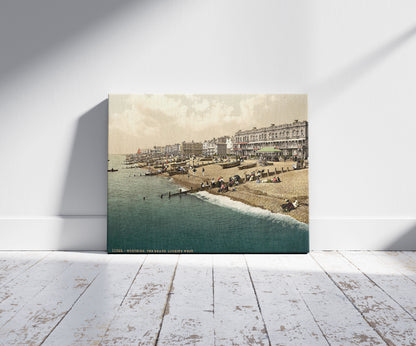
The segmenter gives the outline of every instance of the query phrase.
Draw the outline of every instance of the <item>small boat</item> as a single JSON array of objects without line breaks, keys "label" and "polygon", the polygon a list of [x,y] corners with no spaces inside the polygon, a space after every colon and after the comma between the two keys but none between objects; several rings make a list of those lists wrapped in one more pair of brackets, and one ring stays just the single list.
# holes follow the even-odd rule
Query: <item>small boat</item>
[{"label": "small boat", "polygon": [[235,161],[237,162],[232,162],[228,163],[220,164],[224,170],[225,169],[235,167],[240,165],[240,161]]},{"label": "small boat", "polygon": [[109,172],[116,172],[119,170],[117,169],[112,168],[107,170]]},{"label": "small boat", "polygon": [[258,166],[257,165],[257,163],[251,163],[253,164],[248,164],[240,166],[239,169],[241,170],[250,168]]},{"label": "small boat", "polygon": [[147,171],[146,173],[145,171],[145,176],[151,176],[160,174],[162,172],[155,172]]}]

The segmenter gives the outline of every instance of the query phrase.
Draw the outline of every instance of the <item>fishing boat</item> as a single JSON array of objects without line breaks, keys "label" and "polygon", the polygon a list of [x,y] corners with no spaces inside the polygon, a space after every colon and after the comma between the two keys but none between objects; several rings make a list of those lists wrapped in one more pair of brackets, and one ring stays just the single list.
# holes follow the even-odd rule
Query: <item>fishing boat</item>
[{"label": "fishing boat", "polygon": [[113,169],[108,169],[108,172],[116,172],[119,170],[117,169],[111,168]]},{"label": "fishing boat", "polygon": [[157,175],[161,173],[160,171],[155,172],[147,171],[146,173],[145,171],[145,176],[152,176]]},{"label": "fishing boat", "polygon": [[232,162],[228,163],[220,164],[224,170],[225,169],[235,167],[240,165],[240,161],[235,161],[237,162]]},{"label": "fishing boat", "polygon": [[171,166],[175,168],[178,167],[186,165],[187,162],[186,161],[182,161],[182,162],[171,163]]},{"label": "fishing boat", "polygon": [[240,166],[239,169],[241,170],[250,168],[258,166],[257,165],[257,163],[251,163],[253,164],[248,164]]}]

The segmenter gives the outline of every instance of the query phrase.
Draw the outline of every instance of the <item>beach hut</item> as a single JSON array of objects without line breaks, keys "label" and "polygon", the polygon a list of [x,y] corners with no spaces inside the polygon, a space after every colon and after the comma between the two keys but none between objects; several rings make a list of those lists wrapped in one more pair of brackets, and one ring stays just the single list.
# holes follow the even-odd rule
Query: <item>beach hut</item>
[{"label": "beach hut", "polygon": [[281,151],[281,150],[276,147],[264,147],[264,148],[257,150],[256,153],[257,155],[261,155],[262,156],[266,159],[272,160],[276,158],[278,158],[277,157]]}]

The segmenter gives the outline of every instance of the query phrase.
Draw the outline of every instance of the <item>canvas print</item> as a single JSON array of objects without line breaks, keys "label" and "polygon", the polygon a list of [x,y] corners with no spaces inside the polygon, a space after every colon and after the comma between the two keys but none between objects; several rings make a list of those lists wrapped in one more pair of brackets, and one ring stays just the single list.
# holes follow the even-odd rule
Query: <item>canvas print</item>
[{"label": "canvas print", "polygon": [[309,251],[308,139],[307,96],[294,94],[224,95],[109,95],[108,179],[108,253],[305,253]]}]

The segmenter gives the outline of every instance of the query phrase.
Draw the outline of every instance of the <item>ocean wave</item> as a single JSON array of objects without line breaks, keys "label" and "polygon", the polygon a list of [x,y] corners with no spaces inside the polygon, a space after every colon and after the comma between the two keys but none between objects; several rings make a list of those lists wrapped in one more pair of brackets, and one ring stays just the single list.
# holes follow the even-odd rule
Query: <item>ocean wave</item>
[{"label": "ocean wave", "polygon": [[308,228],[308,225],[297,220],[287,215],[280,214],[276,213],[272,213],[271,211],[256,207],[251,206],[239,201],[235,201],[230,198],[226,196],[213,195],[205,191],[201,191],[193,194],[198,198],[207,202],[223,207],[229,208],[239,212],[245,214],[258,217],[266,218],[276,223],[291,223],[299,225],[299,224],[304,225]]}]

